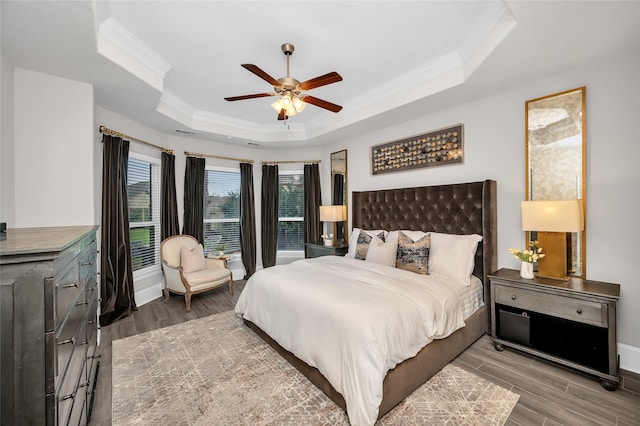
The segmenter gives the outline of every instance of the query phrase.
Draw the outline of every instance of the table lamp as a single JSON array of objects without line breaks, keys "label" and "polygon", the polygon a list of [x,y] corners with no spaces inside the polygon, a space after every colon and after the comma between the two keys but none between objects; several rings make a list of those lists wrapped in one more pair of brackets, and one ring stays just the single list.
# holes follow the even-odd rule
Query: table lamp
[{"label": "table lamp", "polygon": [[577,199],[569,200],[538,200],[521,202],[521,208],[522,230],[527,231],[537,231],[539,244],[546,256],[538,261],[538,276],[564,280],[568,280],[567,273],[567,255],[566,232],[581,232],[584,228],[584,220],[582,200]]},{"label": "table lamp", "polygon": [[320,206],[320,221],[325,222],[333,222],[333,236],[337,235],[337,228],[336,224],[345,220],[345,207],[341,205],[332,205],[328,206]]}]

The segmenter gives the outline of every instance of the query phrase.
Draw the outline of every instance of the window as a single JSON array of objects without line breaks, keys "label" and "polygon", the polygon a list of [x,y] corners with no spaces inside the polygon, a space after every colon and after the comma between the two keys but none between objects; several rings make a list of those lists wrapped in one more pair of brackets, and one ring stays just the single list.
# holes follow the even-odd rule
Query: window
[{"label": "window", "polygon": [[159,266],[160,224],[160,164],[158,160],[131,153],[128,162],[127,178],[132,266],[134,272],[148,270]]},{"label": "window", "polygon": [[304,251],[304,173],[299,172],[284,172],[279,175],[279,204],[278,209],[279,223],[277,251]]},{"label": "window", "polygon": [[224,244],[224,252],[231,252],[240,250],[240,170],[215,168],[217,169],[205,169],[204,200],[204,249],[206,253],[216,249],[219,244]]}]

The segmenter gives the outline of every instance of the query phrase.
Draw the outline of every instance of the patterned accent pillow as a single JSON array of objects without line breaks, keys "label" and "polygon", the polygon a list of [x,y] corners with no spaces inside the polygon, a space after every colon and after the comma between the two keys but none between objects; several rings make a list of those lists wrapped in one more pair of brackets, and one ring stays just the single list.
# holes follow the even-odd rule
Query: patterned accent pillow
[{"label": "patterned accent pillow", "polygon": [[370,242],[374,237],[378,238],[384,242],[384,232],[381,232],[377,235],[372,236],[365,232],[366,231],[361,230],[358,236],[355,255],[355,259],[361,260],[365,260],[368,252]]},{"label": "patterned accent pillow", "polygon": [[206,265],[205,261],[203,248],[202,244],[197,244],[199,245],[190,250],[184,246],[181,247],[181,265],[184,273],[194,272],[206,269]]},{"label": "patterned accent pillow", "polygon": [[402,269],[424,275],[428,274],[428,265],[430,246],[430,235],[427,234],[415,242],[400,230],[398,238],[398,245],[396,259],[396,268]]}]

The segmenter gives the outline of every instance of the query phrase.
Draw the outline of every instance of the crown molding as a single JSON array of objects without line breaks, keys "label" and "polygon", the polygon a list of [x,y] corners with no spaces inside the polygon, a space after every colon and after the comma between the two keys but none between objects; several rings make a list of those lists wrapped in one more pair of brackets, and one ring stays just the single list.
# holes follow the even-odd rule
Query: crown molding
[{"label": "crown molding", "polygon": [[114,19],[110,17],[98,26],[97,43],[97,52],[123,68],[158,91],[162,92],[165,74],[172,68],[170,64],[134,36]]}]

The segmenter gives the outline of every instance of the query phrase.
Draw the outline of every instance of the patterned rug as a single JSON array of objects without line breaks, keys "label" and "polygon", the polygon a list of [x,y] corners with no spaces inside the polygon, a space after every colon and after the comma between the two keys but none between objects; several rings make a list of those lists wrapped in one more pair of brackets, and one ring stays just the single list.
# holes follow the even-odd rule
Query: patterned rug
[{"label": "patterned rug", "polygon": [[[112,377],[114,425],[308,425],[350,425],[346,414],[325,395],[246,326],[234,312],[228,312],[113,341]],[[380,420],[377,425],[432,425],[440,424],[473,425],[504,425],[519,396],[453,365],[448,365]]]}]

